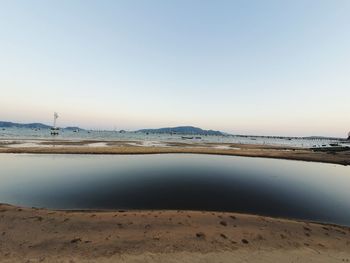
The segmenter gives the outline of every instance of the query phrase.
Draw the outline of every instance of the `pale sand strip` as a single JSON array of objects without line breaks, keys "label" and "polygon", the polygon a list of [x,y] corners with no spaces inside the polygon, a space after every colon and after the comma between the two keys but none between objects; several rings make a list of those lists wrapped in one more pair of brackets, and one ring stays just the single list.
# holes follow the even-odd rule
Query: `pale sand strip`
[{"label": "pale sand strip", "polygon": [[206,154],[228,155],[237,156],[260,157],[308,161],[330,163],[345,165],[350,165],[350,151],[332,152],[314,152],[308,149],[293,148],[273,146],[253,145],[235,145],[231,144],[232,149],[220,149],[210,144],[205,145],[195,146],[190,145],[187,147],[180,146],[162,147],[127,146],[127,145],[99,147],[87,147],[73,146],[67,147],[63,146],[41,147],[8,147],[3,145],[0,149],[0,153],[24,153],[47,154],[147,154],[170,153],[183,153]]},{"label": "pale sand strip", "polygon": [[6,205],[0,205],[0,262],[140,262],[323,262],[350,262],[350,228],[337,226],[303,222],[234,213],[179,211],[107,211],[103,212],[93,211],[55,211],[43,209],[22,208]]}]

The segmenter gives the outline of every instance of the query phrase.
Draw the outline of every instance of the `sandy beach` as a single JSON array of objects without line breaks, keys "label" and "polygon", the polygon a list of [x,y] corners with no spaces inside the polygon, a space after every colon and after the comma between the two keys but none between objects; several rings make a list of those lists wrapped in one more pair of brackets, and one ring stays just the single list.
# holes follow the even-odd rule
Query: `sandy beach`
[{"label": "sandy beach", "polygon": [[19,142],[17,141],[10,142],[6,141],[0,141],[0,153],[22,153],[45,154],[150,154],[173,153],[215,154],[224,155],[272,158],[294,160],[330,163],[345,165],[350,165],[350,149],[347,148],[339,149],[330,148],[322,151],[316,151],[306,148],[290,147],[274,145],[248,144],[238,144],[224,143],[220,144],[214,143],[182,143],[174,142],[150,143],[146,146],[141,141],[111,141],[83,140],[79,141],[61,140],[35,141],[27,142],[23,140]]},{"label": "sandy beach", "polygon": [[186,262],[350,262],[350,228],[338,226],[233,213],[185,211],[59,211],[18,207],[0,204],[0,262]]}]

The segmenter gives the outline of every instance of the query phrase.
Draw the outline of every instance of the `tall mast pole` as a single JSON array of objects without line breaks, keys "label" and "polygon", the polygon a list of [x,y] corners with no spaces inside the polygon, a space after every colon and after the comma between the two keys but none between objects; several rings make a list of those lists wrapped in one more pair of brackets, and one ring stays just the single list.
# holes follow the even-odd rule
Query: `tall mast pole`
[{"label": "tall mast pole", "polygon": [[54,112],[54,118],[53,127],[56,128],[56,122],[58,117],[58,113],[56,112]]}]

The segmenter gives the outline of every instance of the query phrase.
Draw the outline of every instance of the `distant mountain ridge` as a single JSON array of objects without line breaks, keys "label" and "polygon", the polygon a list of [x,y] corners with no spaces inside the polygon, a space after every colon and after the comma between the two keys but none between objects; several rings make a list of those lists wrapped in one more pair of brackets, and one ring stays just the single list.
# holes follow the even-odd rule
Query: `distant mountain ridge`
[{"label": "distant mountain ridge", "polygon": [[219,136],[225,135],[224,133],[220,131],[210,130],[204,130],[200,128],[191,126],[180,126],[176,127],[170,127],[154,129],[144,129],[138,130],[138,132],[149,133],[170,133],[194,135],[221,135]]},{"label": "distant mountain ridge", "polygon": [[[0,121],[0,127],[3,128],[20,128],[39,129],[48,129],[52,127],[52,126],[40,123],[16,123],[12,122]],[[67,127],[62,129],[73,130],[84,130],[84,129],[77,127]]]},{"label": "distant mountain ridge", "polygon": [[[137,132],[148,133],[167,133],[171,134],[171,133],[187,135],[219,135],[217,136],[227,135],[227,134],[220,131],[212,130],[205,130],[197,127],[191,126],[180,126],[176,127],[170,127],[155,129],[142,129],[135,131]],[[0,128],[17,128],[40,129],[50,129],[52,126],[40,123],[19,123],[3,121],[0,121]],[[85,130],[79,127],[67,127],[61,129],[70,130]]]},{"label": "distant mountain ridge", "polygon": [[0,127],[5,128],[29,128],[40,129],[47,129],[51,127],[51,126],[40,123],[29,123],[25,124],[19,123],[10,122],[0,121]]}]

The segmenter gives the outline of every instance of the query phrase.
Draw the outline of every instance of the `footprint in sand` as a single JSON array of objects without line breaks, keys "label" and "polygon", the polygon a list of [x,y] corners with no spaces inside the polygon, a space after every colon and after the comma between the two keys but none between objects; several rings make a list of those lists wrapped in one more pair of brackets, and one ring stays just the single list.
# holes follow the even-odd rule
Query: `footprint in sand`
[{"label": "footprint in sand", "polygon": [[303,229],[308,232],[304,232],[305,236],[311,237],[310,236],[310,232],[313,231],[309,228],[305,226],[303,226]]},{"label": "footprint in sand", "polygon": [[196,237],[200,239],[205,239],[206,235],[202,232],[198,232],[197,234],[196,232]]},{"label": "footprint in sand", "polygon": [[227,222],[225,221],[220,221],[220,224],[224,226],[227,226]]},{"label": "footprint in sand", "polygon": [[71,240],[70,243],[77,243],[82,241],[81,238],[75,238]]},{"label": "footprint in sand", "polygon": [[346,235],[346,232],[342,231],[343,230],[336,229],[337,232],[341,234]]},{"label": "footprint in sand", "polygon": [[220,236],[225,239],[227,239],[227,236],[226,235],[221,233]]},{"label": "footprint in sand", "polygon": [[248,244],[250,242],[248,240],[244,239],[243,239],[240,241],[244,244]]},{"label": "footprint in sand", "polygon": [[311,229],[305,226],[303,226],[303,229],[307,231],[311,232]]},{"label": "footprint in sand", "polygon": [[261,240],[259,241],[264,240],[264,237],[260,234],[258,234],[257,236],[257,240]]}]

